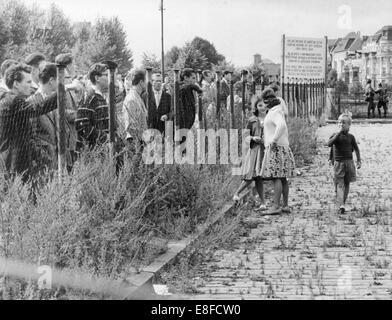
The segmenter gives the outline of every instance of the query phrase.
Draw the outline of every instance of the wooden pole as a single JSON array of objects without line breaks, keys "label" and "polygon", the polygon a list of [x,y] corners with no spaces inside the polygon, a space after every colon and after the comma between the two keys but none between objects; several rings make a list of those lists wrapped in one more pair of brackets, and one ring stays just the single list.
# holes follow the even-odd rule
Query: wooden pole
[{"label": "wooden pole", "polygon": [[242,130],[244,127],[245,118],[246,106],[246,92],[247,82],[246,78],[247,72],[248,71],[244,70],[242,72]]},{"label": "wooden pole", "polygon": [[161,13],[161,66],[162,78],[163,80],[165,76],[164,59],[164,7],[163,0],[161,0],[161,9],[160,7]]},{"label": "wooden pole", "polygon": [[116,108],[115,85],[115,70],[116,70],[118,66],[115,62],[109,61],[107,61],[106,64],[108,68],[108,72],[109,102],[109,143],[110,141],[111,154],[114,155],[115,153],[115,148],[114,148],[116,132]]},{"label": "wooden pole", "polygon": [[216,71],[216,78],[217,76],[216,83],[216,92],[217,96],[216,109],[217,127],[217,129],[220,129],[221,122],[220,115],[220,109],[221,103],[220,99],[221,91],[221,73],[220,71]]},{"label": "wooden pole", "polygon": [[[202,129],[204,128],[204,118],[203,120],[204,114],[203,110],[204,108],[203,103],[203,99],[202,95],[197,94],[198,100],[198,114],[199,124],[199,128]],[[197,81],[200,87],[202,86],[202,71],[200,70],[198,70],[197,75]]]},{"label": "wooden pole", "polygon": [[178,140],[177,142],[176,140],[176,136],[179,129],[179,82],[179,74],[180,70],[178,69],[174,69],[174,116],[174,127],[175,133],[173,136],[175,140],[175,145],[179,144]]},{"label": "wooden pole", "polygon": [[57,69],[57,104],[58,108],[57,109],[58,115],[57,119],[58,137],[58,172],[60,180],[61,180],[64,170],[66,167],[66,158],[65,135],[65,121],[66,95],[64,82],[65,78],[65,71],[66,65],[59,61],[56,61]]},{"label": "wooden pole", "polygon": [[[285,41],[286,38],[285,33],[282,37],[282,53],[281,76],[281,80],[282,96],[284,100],[285,94]],[[278,76],[277,77],[278,79]]]},{"label": "wooden pole", "polygon": [[234,97],[234,83],[233,79],[231,79],[230,84],[230,104],[231,122],[231,128],[234,129],[235,127],[235,120]]}]

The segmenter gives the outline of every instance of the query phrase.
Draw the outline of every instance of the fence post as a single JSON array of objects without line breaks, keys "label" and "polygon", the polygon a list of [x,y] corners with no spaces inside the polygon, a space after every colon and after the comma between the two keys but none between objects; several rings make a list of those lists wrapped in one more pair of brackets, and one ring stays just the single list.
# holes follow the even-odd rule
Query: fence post
[{"label": "fence post", "polygon": [[115,71],[118,66],[115,62],[109,61],[107,61],[106,64],[108,68],[108,77],[109,99],[109,134],[110,150],[112,155],[116,154],[115,153],[115,149],[114,146],[115,142],[116,126],[117,126],[116,121],[116,110],[115,87]]},{"label": "fence post", "polygon": [[[204,109],[202,95],[198,95],[198,102],[199,108],[198,112],[199,124],[199,128],[202,129],[204,128],[204,121],[203,117],[204,117],[203,107]],[[198,70],[197,75],[197,81],[200,87],[202,86],[202,71],[200,70]]]},{"label": "fence post", "polygon": [[230,104],[231,122],[231,129],[235,129],[235,121],[234,97],[234,81],[235,80],[231,79],[230,84]]},{"label": "fence post", "polygon": [[220,122],[221,124],[220,118],[221,94],[221,73],[220,71],[216,71],[216,92],[217,96],[216,107],[216,116],[217,120],[215,124],[216,129],[219,129],[220,127]]},{"label": "fence post", "polygon": [[58,137],[58,171],[60,182],[64,171],[66,167],[66,157],[65,134],[65,120],[66,98],[66,94],[64,80],[65,82],[65,69],[67,66],[61,55],[56,58],[57,74],[57,109],[58,115],[57,119]]},{"label": "fence post", "polygon": [[246,92],[247,82],[246,78],[247,72],[246,70],[243,70],[241,74],[242,76],[242,80],[241,78],[242,84],[242,127],[241,129],[245,128],[244,127],[245,118],[246,106]]},{"label": "fence post", "polygon": [[178,69],[174,69],[174,97],[173,101],[174,113],[173,111],[174,119],[174,129],[175,131],[173,137],[174,137],[175,145],[176,146],[180,143],[177,138],[177,136],[179,128],[179,82],[179,74],[180,70]]}]

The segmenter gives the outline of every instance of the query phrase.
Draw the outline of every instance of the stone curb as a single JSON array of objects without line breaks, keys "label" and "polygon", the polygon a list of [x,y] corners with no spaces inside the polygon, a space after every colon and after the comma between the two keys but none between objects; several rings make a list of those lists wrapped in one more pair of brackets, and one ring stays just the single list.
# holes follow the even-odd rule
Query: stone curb
[{"label": "stone curb", "polygon": [[[141,274],[136,274],[126,279],[134,288],[132,293],[126,298],[131,300],[148,299],[154,299],[156,296],[153,286],[153,281],[165,270],[173,265],[179,260],[180,256],[193,250],[194,250],[197,244],[202,238],[204,236],[227,215],[235,208],[235,203],[231,202],[225,205],[204,224],[198,227],[197,234],[188,237],[179,241],[170,241],[168,244],[168,250],[163,254],[159,256],[149,265],[141,270]],[[242,200],[248,196],[249,190],[240,197]],[[159,296],[161,300],[164,297]]]},{"label": "stone curb", "polygon": [[[392,119],[353,119],[352,122],[354,124],[392,124]],[[336,124],[339,122],[336,120],[326,120],[327,124]]]}]

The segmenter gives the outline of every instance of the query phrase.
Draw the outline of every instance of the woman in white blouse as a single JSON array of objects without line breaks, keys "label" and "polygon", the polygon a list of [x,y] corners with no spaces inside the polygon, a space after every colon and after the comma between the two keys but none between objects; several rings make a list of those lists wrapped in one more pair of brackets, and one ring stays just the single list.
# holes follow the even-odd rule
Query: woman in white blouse
[{"label": "woman in white blouse", "polygon": [[[288,129],[282,109],[281,102],[277,98],[275,93],[271,88],[267,88],[262,94],[262,98],[269,111],[264,121],[264,132],[265,154],[260,174],[264,180],[272,180],[274,184],[274,201],[273,208],[265,214],[279,214],[283,212],[290,213],[290,209],[288,205],[289,187],[287,178],[293,175],[295,164],[293,154],[289,146]],[[283,194],[283,207],[280,206],[280,199]]]}]

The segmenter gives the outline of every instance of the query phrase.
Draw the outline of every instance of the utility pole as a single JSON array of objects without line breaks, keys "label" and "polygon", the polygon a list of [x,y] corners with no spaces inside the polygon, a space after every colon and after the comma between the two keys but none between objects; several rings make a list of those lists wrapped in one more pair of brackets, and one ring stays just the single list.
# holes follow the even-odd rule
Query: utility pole
[{"label": "utility pole", "polygon": [[165,77],[164,62],[164,11],[163,0],[161,0],[161,4],[160,8],[161,14],[161,45],[162,49],[161,56],[161,65],[162,79],[166,78]]}]

